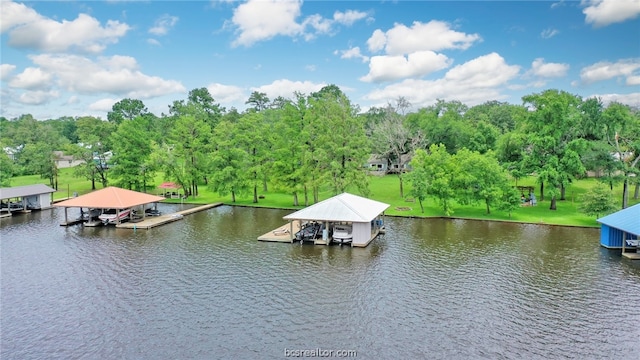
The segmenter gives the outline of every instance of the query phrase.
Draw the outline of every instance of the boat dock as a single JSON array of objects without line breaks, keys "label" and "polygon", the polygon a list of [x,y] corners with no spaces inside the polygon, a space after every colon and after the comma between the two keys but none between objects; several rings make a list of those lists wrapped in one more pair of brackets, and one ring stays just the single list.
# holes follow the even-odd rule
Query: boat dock
[{"label": "boat dock", "polygon": [[621,256],[631,260],[640,260],[640,253],[636,252],[623,252]]},{"label": "boat dock", "polygon": [[222,203],[215,203],[200,206],[184,210],[169,214],[162,215],[153,217],[147,217],[143,220],[139,221],[132,221],[123,223],[116,225],[116,228],[137,229],[149,229],[172,222],[182,219],[185,215],[187,215],[206,210],[212,208],[217,207],[222,205]]},{"label": "boat dock", "polygon": [[293,235],[300,230],[300,221],[294,221],[290,224],[288,223],[277,228],[269,232],[258,237],[259,241],[275,242],[292,243],[293,241],[291,235],[291,225],[293,228]]}]

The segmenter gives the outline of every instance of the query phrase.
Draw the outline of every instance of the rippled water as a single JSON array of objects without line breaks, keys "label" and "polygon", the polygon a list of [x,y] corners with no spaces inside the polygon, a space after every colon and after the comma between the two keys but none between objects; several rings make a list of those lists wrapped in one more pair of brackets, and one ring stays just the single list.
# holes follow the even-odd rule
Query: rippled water
[{"label": "rippled water", "polygon": [[0,226],[1,276],[0,311],[1,359],[137,359],[284,358],[285,349],[355,350],[362,359],[432,358],[437,359],[468,358],[514,359],[583,358],[639,359],[640,347],[640,263],[620,258],[619,252],[599,248],[599,230],[454,220],[426,220],[387,218],[388,232],[363,249],[345,247],[256,242],[256,237],[282,224],[285,211],[224,206],[188,216],[184,220],[150,230],[131,230],[108,228],[59,227],[64,211],[57,209],[2,220]]}]

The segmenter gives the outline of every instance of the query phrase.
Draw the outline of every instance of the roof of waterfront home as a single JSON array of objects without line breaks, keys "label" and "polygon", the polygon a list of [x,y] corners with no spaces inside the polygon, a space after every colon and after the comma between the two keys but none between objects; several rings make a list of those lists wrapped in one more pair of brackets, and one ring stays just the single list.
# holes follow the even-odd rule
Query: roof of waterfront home
[{"label": "roof of waterfront home", "polygon": [[84,195],[54,204],[54,206],[63,207],[70,207],[93,208],[105,209],[109,208],[118,209],[124,209],[145,204],[152,203],[164,200],[164,197],[152,195],[135,191],[123,189],[116,187],[107,187]]},{"label": "roof of waterfront home", "polygon": [[629,233],[640,236],[640,204],[636,204],[636,205],[623,209],[615,213],[608,215],[597,220],[600,223],[623,231]]},{"label": "roof of waterfront home", "polygon": [[329,221],[360,222],[370,222],[387,209],[391,205],[347,193],[343,193],[288,215],[283,218],[287,220],[306,220]]},{"label": "roof of waterfront home", "polygon": [[43,184],[36,184],[34,185],[30,185],[14,187],[4,188],[0,188],[0,199],[4,200],[13,198],[31,196],[35,195],[46,194],[55,192],[56,190],[50,187]]}]

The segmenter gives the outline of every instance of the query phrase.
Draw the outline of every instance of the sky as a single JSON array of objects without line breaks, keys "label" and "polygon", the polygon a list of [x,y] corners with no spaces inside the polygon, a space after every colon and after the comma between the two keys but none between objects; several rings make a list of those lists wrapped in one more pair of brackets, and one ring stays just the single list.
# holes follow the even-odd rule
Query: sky
[{"label": "sky", "polygon": [[493,100],[522,104],[522,96],[550,89],[563,90],[584,98],[599,96],[605,104],[615,101],[640,107],[640,0],[522,1],[284,1],[266,0],[226,1],[0,1],[1,52],[0,57],[0,116],[11,119],[27,113],[40,120],[71,116],[97,116],[105,119],[113,104],[125,98],[142,100],[150,111],[160,117],[174,100],[185,100],[190,90],[205,87],[223,108],[247,109],[246,101],[253,91],[266,93],[269,98],[294,98],[294,92],[308,94],[335,83],[363,112],[374,106],[385,106],[403,96],[411,105],[411,111],[434,104],[438,100],[458,100],[470,106]]}]

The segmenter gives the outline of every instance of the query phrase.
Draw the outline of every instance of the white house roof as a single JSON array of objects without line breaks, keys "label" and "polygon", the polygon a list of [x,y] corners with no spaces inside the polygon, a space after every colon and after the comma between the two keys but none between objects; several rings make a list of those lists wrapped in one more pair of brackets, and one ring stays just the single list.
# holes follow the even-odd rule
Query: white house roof
[{"label": "white house roof", "polygon": [[13,198],[30,196],[42,194],[46,194],[56,192],[56,190],[47,186],[43,184],[34,184],[36,185],[31,185],[15,187],[5,188],[0,188],[0,199],[8,199]]},{"label": "white house roof", "polygon": [[357,222],[369,222],[373,220],[387,209],[391,205],[347,193],[343,193],[288,215],[283,218],[286,220],[301,220],[334,221]]}]

